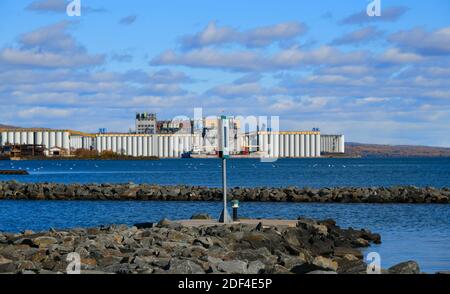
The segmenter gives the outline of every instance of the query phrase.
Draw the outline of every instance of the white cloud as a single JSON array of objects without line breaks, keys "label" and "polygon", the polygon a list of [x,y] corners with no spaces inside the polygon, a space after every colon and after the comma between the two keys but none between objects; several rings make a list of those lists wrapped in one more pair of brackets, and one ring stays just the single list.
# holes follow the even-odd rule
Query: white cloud
[{"label": "white cloud", "polygon": [[[69,0],[34,0],[25,8],[28,10],[38,12],[64,13],[65,14],[66,12],[66,8],[69,2]],[[91,12],[105,12],[105,9],[101,8],[95,8],[83,5],[83,2],[81,8],[82,12],[82,13]]]},{"label": "white cloud", "polygon": [[98,65],[104,63],[105,55],[92,55],[88,54],[83,46],[79,45],[73,37],[67,31],[68,27],[71,23],[63,21],[47,26],[38,29],[28,33],[23,34],[18,38],[19,48],[15,47],[7,47],[0,50],[0,64],[50,68],[65,68],[70,67],[74,68]]},{"label": "white cloud", "polygon": [[374,22],[395,22],[410,9],[402,6],[393,6],[395,7],[382,8],[381,16],[373,17],[368,16],[365,9],[357,13],[350,15],[342,20],[341,19],[341,24],[362,24]]},{"label": "white cloud", "polygon": [[38,48],[42,50],[61,51],[79,51],[84,50],[77,45],[75,39],[71,35],[67,33],[68,28],[72,23],[66,21],[62,21],[48,26],[46,26],[38,29],[21,35],[19,38],[19,42],[26,48]]},{"label": "white cloud", "polygon": [[381,55],[379,59],[381,62],[396,63],[405,63],[403,64],[419,62],[424,60],[425,58],[419,54],[400,51],[398,48],[391,48],[389,49],[388,49]]},{"label": "white cloud", "polygon": [[246,83],[244,84],[234,84],[220,85],[215,87],[211,89],[206,92],[207,95],[215,95],[223,97],[237,97],[248,98],[248,97],[260,94],[263,90],[259,83]]},{"label": "white cloud", "polygon": [[32,2],[27,6],[28,11],[29,10],[45,12],[60,12],[62,13],[66,11],[67,4],[68,2],[64,0],[36,0]]},{"label": "white cloud", "polygon": [[104,55],[89,55],[83,54],[67,55],[50,52],[42,52],[30,50],[22,50],[11,48],[4,48],[0,53],[0,63],[16,65],[43,67],[53,68],[76,67],[82,67],[102,64],[104,61]]},{"label": "white cloud", "polygon": [[418,28],[410,30],[402,31],[392,34],[389,38],[390,41],[395,43],[405,48],[427,55],[433,55],[450,54],[450,27],[445,27],[429,32],[428,32],[421,28]]},{"label": "white cloud", "polygon": [[247,47],[263,47],[279,41],[289,40],[301,35],[306,32],[306,27],[304,24],[296,22],[286,22],[273,25],[260,27],[250,30],[242,31],[229,27],[219,27],[215,21],[212,21],[201,31],[195,34],[182,37],[181,44],[184,48],[198,48],[213,45],[220,45],[233,43],[240,44]]},{"label": "white cloud", "polygon": [[66,109],[50,108],[46,107],[31,107],[33,108],[29,108],[19,111],[18,113],[19,117],[23,119],[31,119],[36,117],[41,118],[63,118],[68,117],[71,115],[71,111],[70,111]]},{"label": "white cloud", "polygon": [[167,50],[153,59],[150,63],[152,65],[179,65],[203,68],[215,68],[236,71],[270,71],[284,69],[297,69],[302,65],[328,65],[351,64],[356,64],[361,62],[368,58],[366,52],[360,51],[345,53],[333,47],[327,46],[322,46],[308,51],[295,48],[283,49],[271,55],[251,50],[226,52],[209,48],[196,49],[186,52],[178,53],[172,50]]},{"label": "white cloud", "polygon": [[369,27],[362,28],[351,32],[333,40],[332,44],[338,45],[351,44],[356,44],[369,42],[378,39],[383,33],[382,31],[378,30],[374,27],[373,26],[369,26]]}]

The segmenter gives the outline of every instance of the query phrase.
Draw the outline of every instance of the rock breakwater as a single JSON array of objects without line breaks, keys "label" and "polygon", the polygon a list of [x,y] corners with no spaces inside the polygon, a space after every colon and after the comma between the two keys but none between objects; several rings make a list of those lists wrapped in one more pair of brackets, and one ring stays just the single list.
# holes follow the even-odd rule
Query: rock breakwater
[{"label": "rock breakwater", "polygon": [[[191,227],[184,227],[178,223],[164,220],[156,224],[129,227],[124,225],[94,228],[62,230],[54,230],[38,233],[27,231],[20,234],[0,233],[0,273],[65,273],[69,264],[68,255],[76,252],[80,258],[82,273],[163,274],[195,274],[216,273],[241,274],[278,273],[282,274],[327,273],[366,273],[367,266],[359,248],[368,246],[372,243],[381,243],[380,236],[367,230],[342,229],[332,220],[317,221],[300,217],[296,227],[289,227],[235,224]],[[418,264],[410,261],[398,265],[389,270],[384,270],[385,273],[419,273]]]},{"label": "rock breakwater", "polygon": [[[213,201],[222,199],[222,189],[192,186],[167,186],[144,184],[68,184],[46,183],[22,183],[14,181],[0,182],[0,199],[57,200],[162,200],[185,201]],[[365,188],[353,187],[323,188],[319,189],[294,187],[278,188],[270,188],[266,187],[258,188],[232,188],[228,191],[230,199],[245,201],[282,202],[326,202],[351,203],[450,203],[450,188],[437,188],[429,187],[423,188],[411,186],[401,186],[399,187],[377,187]]]}]

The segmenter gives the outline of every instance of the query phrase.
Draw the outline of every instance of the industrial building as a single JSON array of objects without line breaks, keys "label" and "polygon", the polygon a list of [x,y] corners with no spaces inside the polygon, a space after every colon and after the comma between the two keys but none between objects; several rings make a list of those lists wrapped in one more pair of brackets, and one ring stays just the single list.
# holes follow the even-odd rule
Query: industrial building
[{"label": "industrial building", "polygon": [[200,152],[197,148],[202,145],[201,142],[201,138],[199,135],[181,134],[157,134],[153,135],[147,134],[98,134],[95,139],[95,148],[99,153],[105,151],[111,151],[119,154],[136,157],[142,157],[155,156],[163,158],[179,158],[184,153],[195,151]]},{"label": "industrial building", "polygon": [[321,153],[325,154],[344,153],[345,153],[345,140],[344,135],[327,135],[323,134],[322,136],[321,134],[320,147]]},{"label": "industrial building", "polygon": [[[103,133],[91,134],[69,130],[35,129],[6,129],[0,130],[0,147],[8,145],[41,145],[45,147],[45,154],[50,157],[54,151],[68,156],[77,149],[96,150],[100,153],[106,151],[111,151],[118,154],[136,157],[145,157],[154,156],[162,158],[179,158],[188,153],[196,155],[213,155],[218,152],[217,119],[208,118],[190,125],[194,128],[189,132],[178,132],[166,134],[156,133]],[[242,133],[239,120],[232,120],[229,134],[230,154],[239,155],[255,154],[262,157],[275,158],[298,158],[319,157],[323,154],[336,154],[345,152],[344,146],[345,142],[344,135],[323,135],[319,130],[286,132],[258,131]],[[152,115],[143,116],[139,114],[139,118],[154,120],[156,129],[156,116]]]},{"label": "industrial building", "polygon": [[0,131],[0,146],[11,145],[41,145],[45,146],[45,154],[49,157],[51,150],[57,148],[64,151],[64,153],[69,155],[71,150],[82,149],[90,149],[93,144],[93,140],[95,136],[90,134],[69,130],[36,129],[5,129]]},{"label": "industrial building", "polygon": [[157,123],[156,114],[152,113],[147,113],[143,112],[145,113],[138,113],[136,114],[135,123],[136,133],[139,134],[155,134],[157,130]]},{"label": "industrial building", "polygon": [[194,132],[193,125],[193,121],[189,120],[167,120],[165,121],[158,121],[157,124],[157,133],[160,134],[174,134],[176,133],[181,134],[179,133],[186,134],[191,134]]},{"label": "industrial building", "polygon": [[273,158],[288,158],[311,157],[320,157],[321,152],[320,145],[321,135],[319,131],[299,131],[297,132],[257,132],[246,134],[244,136],[244,146],[248,147],[250,152],[260,152],[262,156]]},{"label": "industrial building", "polygon": [[[272,158],[285,158],[320,157],[322,153],[344,153],[344,135],[322,135],[317,131],[301,131],[299,132],[263,132],[242,134],[237,137],[230,138],[230,154],[246,154],[258,152],[260,156]],[[163,158],[179,158],[183,153],[190,152],[194,154],[216,154],[218,150],[215,142],[208,141],[206,138],[198,134],[174,134],[170,135],[162,134],[148,135],[126,134],[101,134],[96,137],[96,147],[99,152],[110,150],[116,153],[137,157],[144,156],[155,156]]]}]

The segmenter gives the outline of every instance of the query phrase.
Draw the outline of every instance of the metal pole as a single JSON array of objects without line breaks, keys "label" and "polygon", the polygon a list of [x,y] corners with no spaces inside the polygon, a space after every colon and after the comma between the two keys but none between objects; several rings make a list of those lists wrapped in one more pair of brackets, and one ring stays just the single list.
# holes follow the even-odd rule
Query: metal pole
[{"label": "metal pole", "polygon": [[227,204],[227,184],[226,179],[227,181],[226,174],[226,158],[222,158],[222,173],[223,191],[223,223],[228,223],[229,221],[228,217]]}]

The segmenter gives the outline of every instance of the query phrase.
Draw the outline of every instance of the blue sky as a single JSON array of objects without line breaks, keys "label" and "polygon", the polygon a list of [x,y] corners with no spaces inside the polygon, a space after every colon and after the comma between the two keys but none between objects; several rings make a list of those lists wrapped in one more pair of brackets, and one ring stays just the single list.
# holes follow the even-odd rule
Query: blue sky
[{"label": "blue sky", "polygon": [[179,115],[193,116],[193,107],[202,107],[205,115],[216,115],[223,112],[233,115],[279,115],[281,130],[299,130],[319,127],[323,133],[344,133],[348,141],[374,143],[450,146],[450,2],[446,0],[418,1],[381,0],[381,17],[368,17],[365,13],[368,0],[330,1],[199,1],[116,1],[82,0],[81,17],[68,17],[65,12],[66,0],[0,1],[0,123],[29,127],[68,128],[91,132],[103,127],[111,131],[126,131],[134,125],[133,119],[135,111],[151,111],[166,119]]}]

